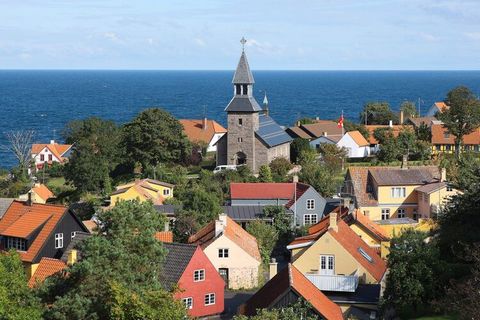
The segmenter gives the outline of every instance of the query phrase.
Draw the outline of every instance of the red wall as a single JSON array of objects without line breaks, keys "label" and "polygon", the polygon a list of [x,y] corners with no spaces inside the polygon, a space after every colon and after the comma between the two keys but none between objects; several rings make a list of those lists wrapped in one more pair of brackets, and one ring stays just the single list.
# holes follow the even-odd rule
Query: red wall
[{"label": "red wall", "polygon": [[[192,257],[183,274],[179,281],[180,292],[174,296],[178,299],[193,297],[193,308],[188,310],[188,314],[194,317],[198,317],[222,313],[224,309],[224,291],[225,283],[215,268],[200,247],[197,247],[196,251]],[[194,282],[193,277],[194,271],[199,269],[205,269],[205,281]],[[204,306],[204,296],[208,293],[215,293],[215,305]]]}]

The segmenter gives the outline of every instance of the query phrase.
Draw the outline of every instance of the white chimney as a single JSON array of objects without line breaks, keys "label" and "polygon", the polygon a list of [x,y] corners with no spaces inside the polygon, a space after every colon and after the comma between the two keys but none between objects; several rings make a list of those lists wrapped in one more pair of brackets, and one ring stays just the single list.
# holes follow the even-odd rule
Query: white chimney
[{"label": "white chimney", "polygon": [[404,122],[404,113],[402,109],[400,112],[400,124],[403,124]]},{"label": "white chimney", "polygon": [[205,116],[202,121],[202,129],[205,130],[207,129],[207,119]]},{"label": "white chimney", "polygon": [[323,136],[327,137],[328,136],[328,132],[324,131],[326,132],[323,132]]},{"label": "white chimney", "polygon": [[275,258],[272,258],[270,263],[269,264],[269,280],[273,278],[277,273],[278,267],[278,263],[277,263]]},{"label": "white chimney", "polygon": [[393,121],[391,120],[389,120],[389,127],[393,127]]},{"label": "white chimney", "polygon": [[50,144],[55,144],[55,140],[50,140]]},{"label": "white chimney", "polygon": [[320,120],[318,116],[316,118],[317,121]]},{"label": "white chimney", "polygon": [[441,168],[441,182],[443,182],[447,181],[447,175],[446,168]]},{"label": "white chimney", "polygon": [[218,220],[215,221],[215,237],[216,237],[222,233],[223,233],[227,224],[227,215],[223,213],[221,215],[220,213]]},{"label": "white chimney", "polygon": [[338,232],[337,217],[337,213],[335,212],[331,212],[329,215],[329,229],[331,229],[335,231],[336,232]]},{"label": "white chimney", "polygon": [[299,182],[299,178],[297,174],[296,174],[294,175],[293,176],[293,183],[298,183]]}]

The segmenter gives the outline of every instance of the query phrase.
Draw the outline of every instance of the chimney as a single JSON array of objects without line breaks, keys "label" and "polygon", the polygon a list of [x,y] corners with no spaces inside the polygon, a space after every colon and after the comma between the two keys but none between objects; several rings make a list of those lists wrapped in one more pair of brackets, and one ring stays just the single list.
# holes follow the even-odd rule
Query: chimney
[{"label": "chimney", "polygon": [[50,144],[55,144],[55,140],[50,140]]},{"label": "chimney", "polygon": [[447,181],[447,175],[446,168],[441,168],[441,182],[443,182]]},{"label": "chimney", "polygon": [[272,258],[270,263],[269,264],[269,280],[270,280],[277,274],[278,264],[275,258]]},{"label": "chimney", "polygon": [[215,237],[216,237],[222,233],[223,233],[227,224],[227,215],[223,213],[221,215],[220,213],[218,220],[215,221]]},{"label": "chimney", "polygon": [[296,126],[299,126],[297,127],[301,126],[301,122],[299,121],[297,121],[296,124]]},{"label": "chimney", "polygon": [[31,189],[28,193],[28,198],[26,202],[26,203],[28,206],[32,206],[33,203],[32,198],[32,193]]},{"label": "chimney", "polygon": [[294,183],[298,183],[299,182],[299,178],[297,174],[295,174],[294,176],[293,174],[293,178],[292,182]]},{"label": "chimney", "polygon": [[408,155],[403,155],[402,158],[401,168],[404,169],[408,169]]},{"label": "chimney", "polygon": [[338,232],[337,217],[337,213],[335,212],[331,212],[329,215],[329,229],[331,229],[335,231],[336,232]]},{"label": "chimney", "polygon": [[315,119],[316,119],[317,121],[321,119],[317,116]]},{"label": "chimney", "polygon": [[323,136],[327,137],[328,136],[328,132],[324,131],[326,132],[323,132]]},{"label": "chimney", "polygon": [[403,124],[404,122],[404,113],[402,109],[400,112],[400,124]]},{"label": "chimney", "polygon": [[67,260],[67,264],[70,265],[72,265],[77,262],[78,258],[77,251],[76,249],[72,249],[68,254]]},{"label": "chimney", "polygon": [[389,120],[389,127],[393,127],[393,121],[391,120]]},{"label": "chimney", "polygon": [[202,121],[202,129],[205,130],[207,129],[207,119],[205,116]]},{"label": "chimney", "polygon": [[164,224],[164,231],[167,232],[171,230],[169,230],[170,228],[170,222],[167,220]]}]

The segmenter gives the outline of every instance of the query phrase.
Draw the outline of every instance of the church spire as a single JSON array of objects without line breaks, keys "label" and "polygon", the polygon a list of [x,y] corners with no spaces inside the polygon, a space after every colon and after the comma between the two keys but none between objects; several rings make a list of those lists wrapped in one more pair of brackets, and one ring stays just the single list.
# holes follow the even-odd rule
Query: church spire
[{"label": "church spire", "polygon": [[269,114],[269,104],[267,96],[267,92],[265,90],[264,94],[263,105],[264,114],[268,116]]},{"label": "church spire", "polygon": [[249,85],[254,84],[254,79],[250,69],[246,55],[244,50],[244,46],[246,42],[245,38],[242,38],[240,42],[242,43],[242,53],[233,78],[232,83],[234,84],[238,84],[242,85],[245,84]]}]

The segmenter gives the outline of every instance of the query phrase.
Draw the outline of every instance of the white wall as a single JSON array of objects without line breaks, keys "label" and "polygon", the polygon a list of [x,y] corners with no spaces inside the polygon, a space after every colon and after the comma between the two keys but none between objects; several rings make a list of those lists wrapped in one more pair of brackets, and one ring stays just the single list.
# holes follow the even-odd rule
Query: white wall
[{"label": "white wall", "polygon": [[[32,158],[35,160],[35,164],[42,164],[45,162],[49,162],[49,155],[52,155],[52,162],[60,162],[60,158],[59,160],[47,147],[43,148],[41,152],[35,155],[36,154],[32,154]],[[44,154],[44,161],[41,161],[40,159],[42,154],[43,156]]]},{"label": "white wall", "polygon": [[347,149],[348,151],[348,157],[351,158],[361,158],[365,157],[369,155],[370,147],[368,146],[361,146],[363,147],[358,146],[351,136],[347,133],[340,140],[337,144],[339,148],[343,147]]},{"label": "white wall", "polygon": [[215,144],[225,133],[215,133],[210,142],[207,148],[207,152],[215,152],[217,150],[217,146],[213,144]]}]

